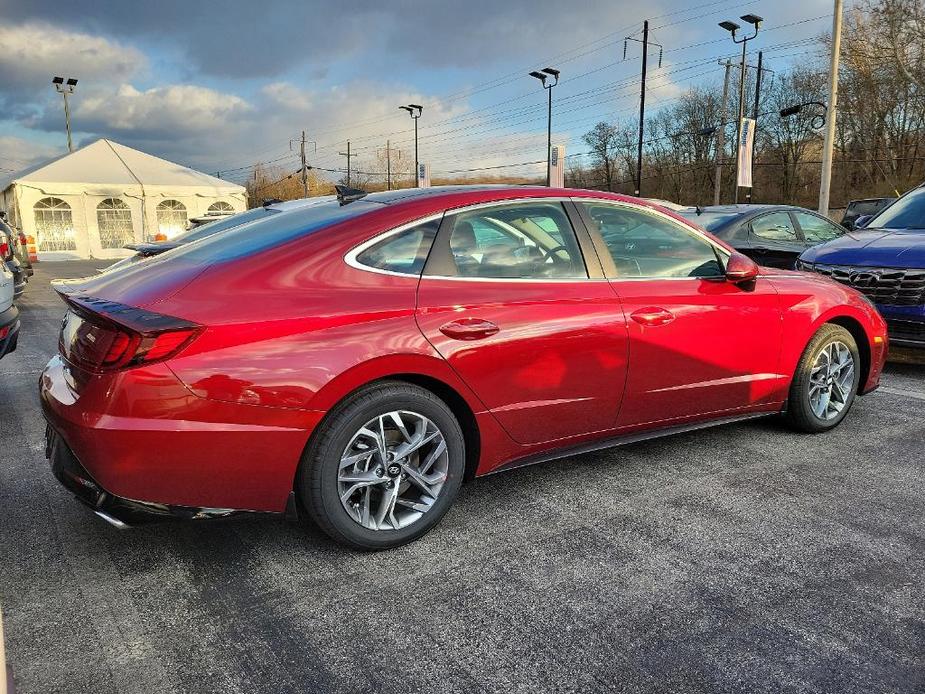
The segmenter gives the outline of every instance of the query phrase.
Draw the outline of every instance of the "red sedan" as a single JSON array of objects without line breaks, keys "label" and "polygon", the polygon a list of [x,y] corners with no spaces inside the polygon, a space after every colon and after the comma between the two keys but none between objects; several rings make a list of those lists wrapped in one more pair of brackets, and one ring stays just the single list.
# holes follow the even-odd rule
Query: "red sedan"
[{"label": "red sedan", "polygon": [[159,515],[202,517],[249,511],[308,515],[337,541],[366,550],[393,547],[422,536],[444,516],[465,478],[584,451],[751,417],[781,413],[800,431],[823,432],[842,422],[856,395],[876,389],[887,351],[886,326],[863,295],[820,276],[762,268],[676,215],[636,199],[601,192],[517,187],[450,187],[349,197],[263,218],[118,272],[55,284],[68,306],[60,337],[60,352],[45,368],[40,385],[53,470],[60,481],[105,518],[119,525]]}]

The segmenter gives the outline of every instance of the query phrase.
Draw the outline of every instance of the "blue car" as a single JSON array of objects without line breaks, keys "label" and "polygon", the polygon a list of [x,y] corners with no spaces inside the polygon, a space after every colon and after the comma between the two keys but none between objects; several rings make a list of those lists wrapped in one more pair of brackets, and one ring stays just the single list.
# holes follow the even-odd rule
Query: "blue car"
[{"label": "blue car", "polygon": [[860,291],[873,301],[887,322],[891,344],[925,349],[925,185],[909,192],[870,219],[863,230],[847,232],[841,237],[806,250],[800,256],[796,265],[797,269],[823,274]]}]

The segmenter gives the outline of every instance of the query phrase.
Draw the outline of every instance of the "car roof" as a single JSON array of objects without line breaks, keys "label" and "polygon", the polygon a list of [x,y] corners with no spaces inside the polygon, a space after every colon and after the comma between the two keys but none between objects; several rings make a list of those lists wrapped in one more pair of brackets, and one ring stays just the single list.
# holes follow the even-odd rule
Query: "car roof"
[{"label": "car roof", "polygon": [[[804,209],[791,205],[761,204],[729,204],[725,205],[704,206],[699,209],[703,212],[718,213],[733,213],[744,214],[774,209]],[[692,207],[686,209],[691,210],[697,209]]]}]

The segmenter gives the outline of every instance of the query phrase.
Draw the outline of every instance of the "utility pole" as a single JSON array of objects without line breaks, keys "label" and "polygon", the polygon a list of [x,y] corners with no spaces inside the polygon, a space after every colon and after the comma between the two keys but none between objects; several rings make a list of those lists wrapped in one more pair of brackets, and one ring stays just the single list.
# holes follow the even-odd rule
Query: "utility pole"
[{"label": "utility pole", "polygon": [[728,59],[725,63],[719,63],[725,66],[725,72],[721,108],[721,121],[716,134],[716,160],[714,190],[714,205],[719,205],[721,197],[721,188],[723,164],[723,160],[725,153],[725,127],[728,116],[728,108],[727,110],[730,76],[732,64]]},{"label": "utility pole", "polygon": [[643,36],[641,40],[634,37],[625,37],[624,44],[624,61],[626,57],[628,40],[642,43],[640,98],[640,107],[635,188],[634,196],[640,196],[641,190],[644,132],[645,106],[648,50],[650,45],[659,47],[659,59],[658,66],[661,67],[663,51],[663,45],[649,42],[649,22],[645,19],[643,27]]},{"label": "utility pole", "polygon": [[303,192],[303,197],[308,197],[308,187],[307,170],[305,144],[306,144],[306,134],[303,129],[301,139],[301,177]]},{"label": "utility pole", "polygon": [[345,156],[347,161],[346,174],[346,184],[349,188],[351,185],[351,146],[350,141],[347,141],[347,151],[338,153],[341,156]]},{"label": "utility pole", "polygon": [[830,66],[829,83],[828,110],[827,114],[818,210],[820,214],[828,216],[831,178],[833,158],[833,151],[836,127],[838,79],[843,9],[843,0],[834,0],[834,9]]},{"label": "utility pole", "polygon": [[387,190],[391,191],[391,153],[390,140],[387,140],[386,158],[387,160]]}]

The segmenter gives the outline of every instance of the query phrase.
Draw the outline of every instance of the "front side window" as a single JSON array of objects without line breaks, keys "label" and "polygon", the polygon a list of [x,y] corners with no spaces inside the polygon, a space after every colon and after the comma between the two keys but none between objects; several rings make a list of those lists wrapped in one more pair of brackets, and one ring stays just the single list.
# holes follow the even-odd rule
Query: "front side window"
[{"label": "front side window", "polygon": [[751,222],[752,233],[756,236],[763,239],[780,242],[795,243],[799,240],[789,213],[784,211],[770,213],[757,218]]},{"label": "front side window", "polygon": [[616,279],[633,278],[680,278],[721,276],[723,272],[714,246],[694,232],[655,213],[619,205],[589,202],[581,202],[593,229],[599,234],[612,258],[616,269]]},{"label": "front side window", "polygon": [[38,201],[34,207],[35,221],[35,227],[38,249],[42,251],[61,251],[76,250],[76,242],[71,207],[63,200],[59,198],[49,197]]},{"label": "front side window", "polygon": [[451,229],[449,242],[457,277],[525,279],[573,279],[586,278],[587,274],[575,234],[562,205],[554,202],[533,201],[480,208],[466,212],[461,212],[449,218]]},{"label": "front side window", "polygon": [[134,241],[134,231],[132,226],[131,211],[128,205],[120,199],[112,198],[102,201],[97,208],[97,221],[101,246],[108,249],[119,248]]},{"label": "front side window", "polygon": [[420,275],[425,263],[439,225],[439,218],[410,227],[391,235],[358,254],[355,260],[362,265],[376,269],[405,274]]},{"label": "front side window", "polygon": [[796,219],[803,233],[805,239],[808,243],[815,244],[821,243],[835,239],[842,235],[844,229],[829,221],[811,214],[803,212],[795,212]]}]

